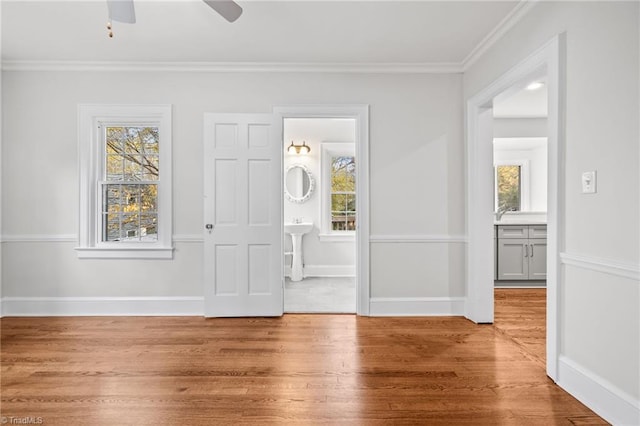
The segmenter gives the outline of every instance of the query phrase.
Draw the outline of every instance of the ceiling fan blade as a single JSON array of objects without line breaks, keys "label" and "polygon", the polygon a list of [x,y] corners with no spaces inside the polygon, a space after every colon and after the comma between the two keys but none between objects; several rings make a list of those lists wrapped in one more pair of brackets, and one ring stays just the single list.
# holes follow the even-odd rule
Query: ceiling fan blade
[{"label": "ceiling fan blade", "polygon": [[243,11],[241,7],[236,3],[232,0],[203,0],[206,4],[220,14],[224,18],[229,22],[233,22],[239,18]]},{"label": "ceiling fan blade", "polygon": [[134,23],[136,22],[134,5],[132,0],[107,0],[108,9],[109,13],[109,20],[126,23]]}]

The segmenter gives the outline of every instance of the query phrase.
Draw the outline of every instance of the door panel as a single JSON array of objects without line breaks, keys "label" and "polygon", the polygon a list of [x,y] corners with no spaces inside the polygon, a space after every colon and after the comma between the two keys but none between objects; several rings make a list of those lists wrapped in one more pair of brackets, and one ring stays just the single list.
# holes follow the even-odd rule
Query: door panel
[{"label": "door panel", "polygon": [[204,214],[205,224],[211,224],[213,228],[204,230],[204,242],[205,316],[279,316],[283,313],[282,208],[282,158],[281,125],[269,114],[205,114],[204,143],[204,167],[205,183]]}]

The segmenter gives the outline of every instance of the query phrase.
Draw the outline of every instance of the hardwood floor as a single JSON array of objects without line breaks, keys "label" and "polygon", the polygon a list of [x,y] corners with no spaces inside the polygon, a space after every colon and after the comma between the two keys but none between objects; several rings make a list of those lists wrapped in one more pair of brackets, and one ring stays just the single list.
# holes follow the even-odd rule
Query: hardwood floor
[{"label": "hardwood floor", "polygon": [[495,308],[494,323],[495,328],[513,341],[544,367],[546,362],[546,288],[535,288],[525,289],[521,288],[509,289],[496,289],[494,291]]},{"label": "hardwood floor", "polygon": [[148,317],[5,318],[1,320],[1,413],[6,418],[40,417],[44,425],[149,425],[296,424],[556,425],[593,425],[606,423],[548,379],[541,365],[528,355],[525,348],[491,325],[476,325],[464,319],[448,317],[410,318],[372,318],[349,315],[287,315],[273,319],[258,318],[210,319],[191,317]]}]

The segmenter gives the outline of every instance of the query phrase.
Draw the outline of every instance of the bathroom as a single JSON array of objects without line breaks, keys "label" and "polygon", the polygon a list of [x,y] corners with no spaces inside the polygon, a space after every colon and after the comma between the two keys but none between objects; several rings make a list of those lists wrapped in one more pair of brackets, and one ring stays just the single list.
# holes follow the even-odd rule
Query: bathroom
[{"label": "bathroom", "polygon": [[357,214],[356,210],[355,153],[356,120],[349,118],[285,118],[283,125],[283,203],[285,268],[284,311],[292,313],[356,313],[356,232]]}]

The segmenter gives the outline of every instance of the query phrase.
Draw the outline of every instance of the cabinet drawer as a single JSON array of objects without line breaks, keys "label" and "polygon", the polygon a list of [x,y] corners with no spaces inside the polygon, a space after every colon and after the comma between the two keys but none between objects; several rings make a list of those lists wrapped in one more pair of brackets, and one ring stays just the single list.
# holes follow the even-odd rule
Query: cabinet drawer
[{"label": "cabinet drawer", "polygon": [[546,238],[547,236],[547,226],[545,225],[529,225],[529,230],[528,237],[531,238]]},{"label": "cabinet drawer", "polygon": [[498,239],[513,238],[525,238],[525,239],[529,237],[529,230],[527,225],[499,225],[498,228]]}]

